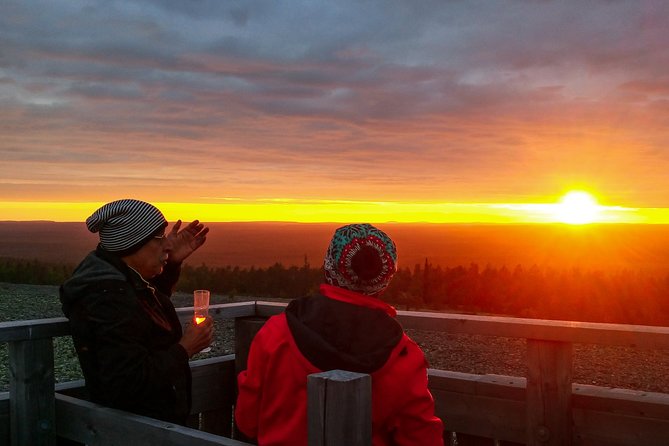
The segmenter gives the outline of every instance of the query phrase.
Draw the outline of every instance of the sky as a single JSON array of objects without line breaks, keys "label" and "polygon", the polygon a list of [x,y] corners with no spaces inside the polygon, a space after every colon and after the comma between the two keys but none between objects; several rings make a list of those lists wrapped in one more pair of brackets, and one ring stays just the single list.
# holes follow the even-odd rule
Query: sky
[{"label": "sky", "polygon": [[531,1],[527,0],[342,0],[334,1],[103,0],[3,0],[0,24],[0,220],[80,221],[106,201],[131,197],[153,202],[173,218],[218,220],[507,222],[545,220],[540,207],[557,201],[570,190],[587,190],[614,221],[669,222],[669,2],[654,0]]}]

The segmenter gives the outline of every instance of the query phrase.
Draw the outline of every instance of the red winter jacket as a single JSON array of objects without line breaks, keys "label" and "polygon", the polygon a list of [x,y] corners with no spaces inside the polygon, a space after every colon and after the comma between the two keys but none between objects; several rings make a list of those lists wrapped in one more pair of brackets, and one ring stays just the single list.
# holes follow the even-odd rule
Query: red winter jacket
[{"label": "red winter jacket", "polygon": [[328,285],[321,285],[321,296],[293,300],[282,314],[270,318],[253,340],[249,355],[247,369],[238,375],[239,392],[235,413],[236,422],[240,430],[250,438],[256,438],[260,446],[279,445],[294,446],[307,445],[307,375],[328,370],[337,369],[372,374],[372,421],[373,445],[424,446],[443,445],[443,428],[441,420],[434,415],[434,401],[427,387],[427,364],[422,351],[404,332],[395,318],[395,309],[378,299]]}]

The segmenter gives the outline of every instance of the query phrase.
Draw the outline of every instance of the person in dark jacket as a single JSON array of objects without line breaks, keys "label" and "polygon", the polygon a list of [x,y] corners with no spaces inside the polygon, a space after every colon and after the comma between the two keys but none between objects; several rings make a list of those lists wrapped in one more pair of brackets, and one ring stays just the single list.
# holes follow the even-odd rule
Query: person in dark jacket
[{"label": "person in dark jacket", "polygon": [[247,368],[238,375],[238,397],[235,409],[235,419],[239,430],[247,436],[256,439],[260,446],[298,446],[307,444],[307,378],[309,374],[337,369],[370,374],[372,378],[372,433],[374,446],[443,446],[443,423],[434,415],[434,401],[427,387],[427,363],[420,347],[406,335],[396,319],[396,309],[379,299],[396,271],[397,254],[394,242],[383,232],[368,224],[355,224],[337,229],[326,253],[324,264],[326,283],[320,285],[320,295],[293,300],[282,314],[270,318],[252,340]]},{"label": "person in dark jacket", "polygon": [[212,319],[188,326],[184,334],[170,297],[179,277],[182,262],[204,243],[209,229],[196,220],[181,229],[181,220],[174,224],[169,233],[165,232],[168,224],[161,212],[151,204],[133,198],[110,202],[97,210],[85,221],[89,231],[99,233],[100,243],[78,266],[71,277],[60,288],[60,298],[64,314],[69,320],[74,343],[91,401],[115,408],[184,425],[191,406],[191,376],[189,358],[210,344],[213,334]]}]

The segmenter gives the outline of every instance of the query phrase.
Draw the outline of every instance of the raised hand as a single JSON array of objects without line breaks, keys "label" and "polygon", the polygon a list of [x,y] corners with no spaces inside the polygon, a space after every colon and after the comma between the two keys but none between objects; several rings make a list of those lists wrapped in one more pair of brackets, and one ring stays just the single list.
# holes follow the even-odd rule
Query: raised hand
[{"label": "raised hand", "polygon": [[204,244],[209,228],[205,226],[196,219],[181,230],[182,221],[178,220],[171,229],[167,236],[172,246],[170,253],[170,262],[180,263],[193,253],[197,249]]}]

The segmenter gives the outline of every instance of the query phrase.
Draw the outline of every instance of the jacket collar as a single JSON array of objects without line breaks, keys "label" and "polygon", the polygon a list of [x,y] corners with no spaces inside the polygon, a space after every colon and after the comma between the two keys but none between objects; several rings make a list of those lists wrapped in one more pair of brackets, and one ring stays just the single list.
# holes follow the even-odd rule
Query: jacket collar
[{"label": "jacket collar", "polygon": [[113,266],[116,269],[123,274],[135,290],[143,290],[149,288],[153,288],[137,271],[130,267],[117,255],[105,249],[98,245],[96,251],[96,255]]},{"label": "jacket collar", "polygon": [[320,284],[320,293],[328,298],[360,306],[383,311],[393,318],[397,315],[396,309],[392,306],[377,298],[369,296],[342,288],[326,284]]}]

